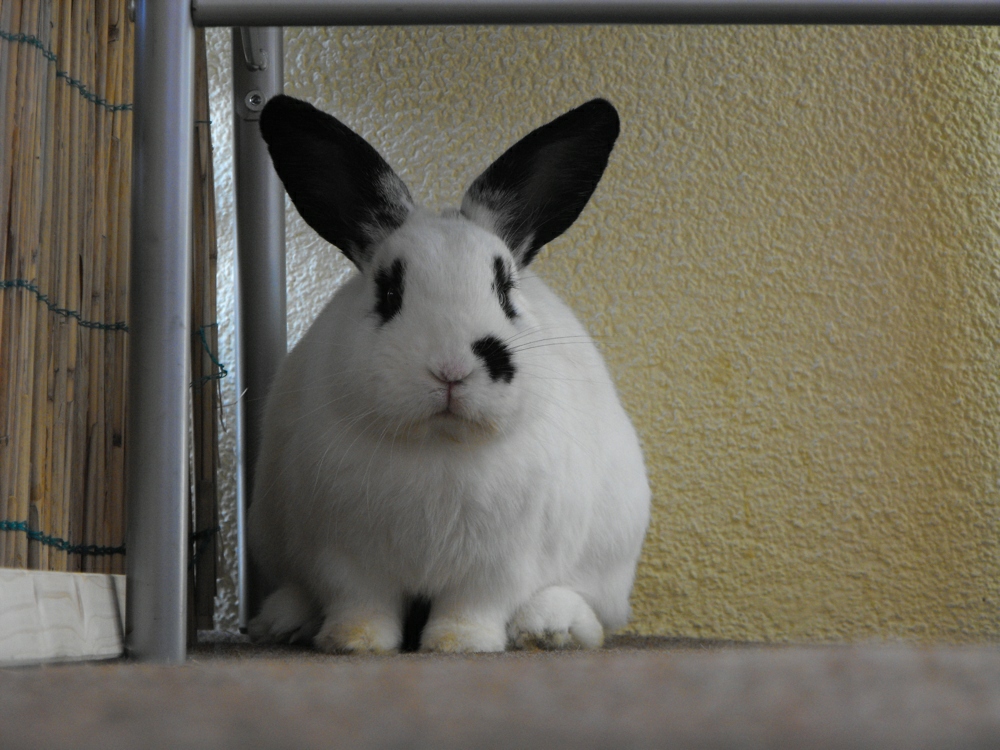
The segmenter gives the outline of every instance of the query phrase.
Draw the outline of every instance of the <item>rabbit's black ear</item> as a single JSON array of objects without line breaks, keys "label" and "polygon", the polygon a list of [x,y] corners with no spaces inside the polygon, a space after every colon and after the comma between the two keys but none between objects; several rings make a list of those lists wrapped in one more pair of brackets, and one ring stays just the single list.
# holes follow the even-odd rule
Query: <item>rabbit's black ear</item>
[{"label": "rabbit's black ear", "polygon": [[610,153],[619,133],[619,119],[615,108],[606,100],[594,99],[572,110],[530,133],[505,152],[472,183],[463,200],[461,213],[497,233],[508,245],[521,267],[527,267],[542,246],[561,234],[576,220],[594,191],[606,167]]},{"label": "rabbit's black ear", "polygon": [[260,127],[276,170],[300,215],[319,235],[336,246],[357,266],[363,267],[368,259],[371,245],[399,227],[412,209],[412,200],[406,186],[374,148],[361,137],[336,119],[305,102],[283,95],[278,95],[269,100],[261,114]]}]

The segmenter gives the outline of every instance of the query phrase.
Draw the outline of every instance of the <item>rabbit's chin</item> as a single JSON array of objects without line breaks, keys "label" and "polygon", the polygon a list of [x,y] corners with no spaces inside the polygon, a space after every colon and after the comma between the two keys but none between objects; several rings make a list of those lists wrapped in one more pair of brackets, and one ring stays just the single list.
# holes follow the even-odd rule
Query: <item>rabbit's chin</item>
[{"label": "rabbit's chin", "polygon": [[441,412],[428,419],[428,427],[443,439],[458,442],[487,440],[496,436],[500,431],[499,425],[494,421],[469,419],[450,412]]},{"label": "rabbit's chin", "polygon": [[469,414],[451,411],[439,411],[430,413],[405,417],[397,415],[374,421],[366,431],[381,436],[391,436],[393,443],[408,442],[424,445],[429,441],[438,440],[451,443],[483,443],[494,439],[505,431],[502,421],[483,414]]},{"label": "rabbit's chin", "polygon": [[481,416],[469,416],[449,411],[441,411],[410,423],[402,435],[405,439],[425,442],[429,439],[439,439],[446,442],[465,443],[487,441],[497,436],[502,430],[497,422]]}]

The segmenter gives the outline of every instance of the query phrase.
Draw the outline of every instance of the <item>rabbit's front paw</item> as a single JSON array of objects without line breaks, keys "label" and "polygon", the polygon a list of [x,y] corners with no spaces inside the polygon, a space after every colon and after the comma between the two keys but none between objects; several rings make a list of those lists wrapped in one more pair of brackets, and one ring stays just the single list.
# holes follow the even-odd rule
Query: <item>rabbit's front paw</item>
[{"label": "rabbit's front paw", "polygon": [[262,605],[261,612],[249,623],[248,630],[252,641],[267,643],[285,643],[308,642],[319,629],[318,613],[305,593],[296,587],[286,585],[271,593]]},{"label": "rabbit's front paw", "polygon": [[342,613],[335,616],[328,615],[314,641],[315,648],[330,653],[385,653],[397,650],[401,646],[402,636],[401,625],[398,618],[382,614],[366,613],[346,614]]},{"label": "rabbit's front paw", "polygon": [[498,652],[505,651],[506,637],[503,626],[493,621],[461,616],[444,616],[430,620],[424,630],[421,639],[421,650],[448,653]]},{"label": "rabbit's front paw", "polygon": [[577,592],[564,587],[554,586],[538,592],[518,610],[508,625],[508,637],[515,648],[540,648],[553,649],[571,647],[598,648],[603,644],[603,627],[590,607]]}]

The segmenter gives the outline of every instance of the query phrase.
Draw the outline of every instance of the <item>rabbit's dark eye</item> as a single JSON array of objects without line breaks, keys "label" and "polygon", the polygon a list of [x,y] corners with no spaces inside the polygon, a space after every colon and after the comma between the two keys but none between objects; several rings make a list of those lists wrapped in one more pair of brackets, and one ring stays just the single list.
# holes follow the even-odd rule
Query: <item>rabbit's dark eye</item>
[{"label": "rabbit's dark eye", "polygon": [[380,325],[383,325],[398,314],[402,306],[403,298],[405,267],[402,260],[397,259],[388,268],[382,267],[375,273],[376,295],[376,306],[375,311],[380,317]]},{"label": "rabbit's dark eye", "polygon": [[517,313],[510,299],[510,291],[514,285],[511,275],[505,262],[500,256],[496,256],[493,261],[494,279],[492,287],[496,295],[505,314],[509,320],[513,320]]}]

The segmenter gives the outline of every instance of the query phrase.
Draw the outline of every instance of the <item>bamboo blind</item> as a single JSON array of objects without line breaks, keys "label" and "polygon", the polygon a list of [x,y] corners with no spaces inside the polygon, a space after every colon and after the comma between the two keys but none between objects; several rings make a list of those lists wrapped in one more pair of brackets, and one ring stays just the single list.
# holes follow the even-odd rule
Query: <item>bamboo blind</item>
[{"label": "bamboo blind", "polygon": [[[0,566],[46,570],[118,572],[124,571],[127,322],[130,237],[132,51],[133,31],[125,0],[0,0],[0,525]],[[219,368],[216,364],[214,206],[203,38],[200,34],[196,178],[193,362],[195,520],[199,589],[196,595],[200,627],[210,618],[214,583],[215,481]]]}]

